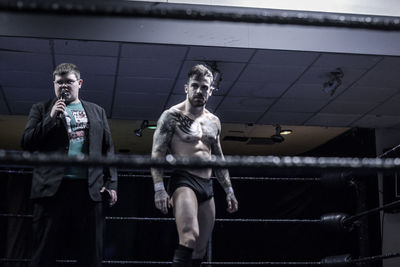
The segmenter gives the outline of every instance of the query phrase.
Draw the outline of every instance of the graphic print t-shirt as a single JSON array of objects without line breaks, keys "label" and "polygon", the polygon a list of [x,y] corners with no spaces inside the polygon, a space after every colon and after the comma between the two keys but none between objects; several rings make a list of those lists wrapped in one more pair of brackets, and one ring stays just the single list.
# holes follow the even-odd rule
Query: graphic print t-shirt
[{"label": "graphic print t-shirt", "polygon": [[[88,133],[89,125],[87,116],[81,102],[77,103],[71,103],[66,106],[65,118],[66,120],[69,139],[69,147],[68,156],[74,156],[88,154]],[[87,167],[66,166],[64,177],[74,179],[87,179]]]}]

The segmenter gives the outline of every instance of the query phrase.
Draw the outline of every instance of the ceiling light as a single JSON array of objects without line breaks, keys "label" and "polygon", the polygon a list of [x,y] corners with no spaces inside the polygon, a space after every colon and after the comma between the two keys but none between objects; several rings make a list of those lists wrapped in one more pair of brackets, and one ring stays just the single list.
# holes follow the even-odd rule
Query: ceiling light
[{"label": "ceiling light", "polygon": [[157,124],[149,124],[148,120],[143,120],[140,126],[140,128],[135,130],[134,132],[137,137],[141,137],[143,133],[143,131],[147,128],[153,130],[155,130],[157,126],[155,125]]},{"label": "ceiling light", "polygon": [[280,134],[283,135],[288,135],[292,133],[292,130],[288,129],[284,129],[280,131]]}]

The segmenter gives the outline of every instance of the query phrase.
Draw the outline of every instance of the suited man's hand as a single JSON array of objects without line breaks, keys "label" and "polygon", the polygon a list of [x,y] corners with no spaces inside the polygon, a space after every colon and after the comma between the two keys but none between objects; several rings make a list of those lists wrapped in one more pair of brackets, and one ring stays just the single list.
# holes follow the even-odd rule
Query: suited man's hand
[{"label": "suited man's hand", "polygon": [[111,189],[107,189],[104,186],[100,191],[100,192],[102,195],[106,194],[109,196],[105,198],[109,199],[108,200],[109,205],[110,207],[114,205],[117,201],[117,192],[115,190]]}]

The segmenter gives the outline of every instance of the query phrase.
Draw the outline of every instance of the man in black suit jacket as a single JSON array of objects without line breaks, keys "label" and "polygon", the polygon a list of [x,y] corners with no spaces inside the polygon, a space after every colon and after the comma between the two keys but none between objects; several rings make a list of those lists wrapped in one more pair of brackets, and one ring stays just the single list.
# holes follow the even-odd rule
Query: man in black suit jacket
[{"label": "man in black suit jacket", "polygon": [[[73,246],[76,250],[78,265],[84,267],[101,266],[103,254],[103,238],[104,218],[102,208],[102,199],[106,199],[110,207],[117,202],[117,176],[115,168],[101,167],[87,167],[67,166],[63,167],[47,166],[41,166],[34,169],[32,181],[31,197],[34,203],[33,224],[34,246],[31,267],[46,267],[55,265],[56,253],[59,247]],[[96,104],[80,100],[78,95],[83,82],[80,76],[80,72],[74,64],[64,63],[57,66],[53,73],[55,95],[55,99],[35,104],[32,106],[22,140],[22,147],[26,150],[47,153],[63,153],[68,155],[109,156],[114,154],[114,148],[105,110]],[[69,243],[58,237],[66,230],[72,233],[73,241]]]}]

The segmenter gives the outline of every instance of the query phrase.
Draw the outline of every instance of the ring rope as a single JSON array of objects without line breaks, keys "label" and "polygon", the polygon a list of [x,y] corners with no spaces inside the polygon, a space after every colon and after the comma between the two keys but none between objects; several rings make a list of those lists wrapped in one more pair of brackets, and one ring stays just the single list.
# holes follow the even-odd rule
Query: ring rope
[{"label": "ring rope", "polygon": [[[304,177],[306,178],[300,177],[249,177],[235,176],[231,176],[230,179],[233,180],[251,180],[256,181],[260,180],[261,181],[265,180],[272,181],[318,181],[322,180],[318,177]],[[152,176],[146,174],[142,175],[134,174],[128,174],[120,173],[119,172],[118,177],[122,177],[143,178],[152,178]],[[170,178],[170,176],[166,175],[165,174],[165,178]],[[216,179],[216,177],[212,177],[210,178]]]},{"label": "ring rope", "polygon": [[[206,264],[215,265],[324,265],[325,267],[326,264],[320,261],[298,262],[271,262],[267,261],[263,262],[258,262],[202,262],[202,265],[208,265]],[[365,257],[357,259],[352,259],[348,261],[340,262],[336,262],[336,264],[340,263],[349,264],[357,264],[387,259],[400,257],[400,253],[390,253],[392,254],[377,255],[375,256]],[[142,265],[148,264],[166,265],[173,263],[169,261],[133,261],[111,260],[103,260],[102,263],[109,264],[132,264],[137,265],[144,264]],[[30,259],[16,259],[0,258],[0,262],[30,262]],[[62,263],[76,263],[76,260],[58,260],[55,262]]]},{"label": "ring rope", "polygon": [[50,0],[44,1],[20,0],[18,1],[0,1],[0,9],[12,11],[45,12],[49,13],[68,14],[72,12],[77,14],[140,17],[163,18],[204,21],[220,21],[239,22],[300,25],[357,28],[400,31],[400,17],[366,15],[305,11],[280,10],[274,9],[241,7],[221,6],[214,6],[183,4],[161,3],[142,3],[118,0],[108,1],[72,1]]},{"label": "ring rope", "polygon": [[[208,264],[213,265],[321,265],[321,262],[202,262],[203,266]],[[127,264],[140,265],[144,265],[148,264],[155,265],[163,265],[172,264],[172,261],[137,261],[107,260],[103,260],[102,263],[107,264],[119,264],[123,265]],[[0,258],[0,262],[30,262],[30,259],[14,259]],[[76,263],[76,260],[58,260],[55,262],[62,263]]]},{"label": "ring rope", "polygon": [[[321,219],[216,219],[215,222],[235,222],[256,223],[321,223]],[[110,216],[106,216],[105,219],[108,220],[112,220],[119,221],[123,220],[130,221],[155,221],[153,222],[162,221],[174,221],[174,218],[168,218],[146,217],[138,217]],[[0,217],[28,218],[32,218],[34,216],[30,214],[18,214],[5,213],[1,214],[0,213]]]},{"label": "ring rope", "polygon": [[400,252],[396,253],[393,253],[381,255],[379,255],[367,257],[357,259],[353,259],[348,262],[359,264],[357,263],[360,263],[369,262],[381,260],[385,259],[394,258],[400,257]]},{"label": "ring rope", "polygon": [[[239,177],[231,176],[230,179],[233,180],[250,180],[261,181],[265,180],[270,181],[318,181],[322,180],[318,177]],[[147,174],[136,174],[118,173],[118,177],[128,178],[152,178],[152,176]],[[0,173],[7,173],[28,174],[32,174],[32,170],[22,170],[4,169],[0,169]],[[169,178],[171,177],[167,175],[166,174],[164,178]],[[212,177],[210,178],[216,179],[216,177]]]},{"label": "ring rope", "polygon": [[[320,223],[324,221],[320,219],[252,219],[240,218],[238,219],[216,219],[216,222],[240,222],[263,223]],[[360,213],[352,216],[345,216],[341,222],[344,226],[348,226],[352,224],[360,218],[374,214],[380,211],[400,205],[400,199],[382,206],[369,210]],[[112,216],[108,216],[104,218],[107,220],[119,220],[142,221],[174,221],[174,218],[168,218],[146,217]],[[6,214],[0,214],[0,217],[30,218],[32,218],[32,214],[14,214],[8,213]]]},{"label": "ring rope", "polygon": [[376,208],[362,212],[353,216],[348,217],[343,220],[343,224],[346,225],[351,224],[361,218],[369,215],[374,214],[380,211],[394,207],[399,206],[400,204],[400,200],[399,200],[392,202]]},{"label": "ring rope", "polygon": [[126,167],[134,167],[147,168],[151,167],[160,168],[237,168],[241,167],[256,168],[306,168],[330,170],[349,170],[366,172],[369,171],[389,171],[400,170],[400,158],[388,158],[384,159],[378,158],[350,158],[328,157],[289,157],[267,156],[227,156],[224,158],[213,156],[208,159],[175,157],[168,155],[164,158],[150,158],[150,156],[115,156],[111,157],[99,156],[95,157],[81,156],[74,157],[63,154],[50,154],[25,152],[19,153],[10,153],[0,149],[0,164],[13,165],[17,164],[28,165],[60,165],[73,164],[77,166],[103,166]]}]

